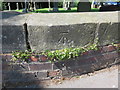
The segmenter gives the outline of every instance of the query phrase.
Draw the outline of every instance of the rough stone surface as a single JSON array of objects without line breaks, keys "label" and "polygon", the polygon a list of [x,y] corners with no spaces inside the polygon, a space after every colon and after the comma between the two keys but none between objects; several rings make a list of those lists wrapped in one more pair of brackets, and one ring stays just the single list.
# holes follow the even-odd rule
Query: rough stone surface
[{"label": "rough stone surface", "polygon": [[29,16],[29,14],[22,13],[13,11],[3,11],[2,14],[2,25],[23,25],[26,21]]},{"label": "rough stone surface", "polygon": [[[30,45],[30,47],[38,52],[42,51],[43,50],[50,49],[54,50],[55,49],[59,49],[67,47],[76,46],[83,46],[89,43],[93,43],[98,36],[100,46],[101,45],[104,45],[114,43],[116,43],[120,41],[119,28],[119,24],[118,17],[119,11],[115,12],[98,12],[90,13],[92,12],[78,13],[74,13],[68,14],[70,13],[52,13],[46,14],[38,13],[28,14],[12,12],[3,12],[2,15],[2,27],[3,27],[2,31],[3,37],[2,36],[3,42],[2,44],[1,42],[3,49],[3,53],[11,52],[17,50],[25,50],[26,48],[26,42],[27,38],[24,36],[26,35],[23,30],[24,30],[23,27],[24,23],[27,23],[28,38]],[[111,15],[113,16],[115,17],[111,17]]]},{"label": "rough stone surface", "polygon": [[[55,14],[57,13],[51,14],[36,14],[38,15],[33,14],[36,18],[33,18],[32,17],[27,20],[29,36],[29,41],[32,49],[38,52],[49,49],[50,50],[61,49],[66,47],[77,46],[83,46],[89,43],[94,43],[94,42],[97,37],[100,45],[105,45],[113,43],[117,43],[120,41],[118,33],[120,33],[118,29],[119,22],[118,21],[118,13],[109,12],[105,13],[105,12],[94,13],[90,13],[86,12],[88,13],[75,13],[71,14],[63,13]],[[110,16],[108,15],[114,15],[114,18]],[[37,18],[39,15],[41,18]],[[46,17],[50,17],[52,18],[47,18],[46,20]],[[49,23],[48,21],[49,19]]]},{"label": "rough stone surface", "polygon": [[2,63],[2,70],[7,71],[29,71],[29,69],[28,64],[13,64],[5,63],[6,62]]},{"label": "rough stone surface", "polygon": [[[50,26],[65,25],[77,24],[92,23],[105,23],[114,22],[112,23],[118,22],[118,15],[120,12],[118,11],[114,12],[92,12],[76,13],[46,13],[48,14],[44,13],[37,13],[29,14],[29,16],[26,21],[26,22],[28,25],[29,26]],[[115,17],[111,17],[111,15],[113,16]],[[46,18],[47,17],[49,18]]]},{"label": "rough stone surface", "polygon": [[61,49],[66,47],[79,46],[83,46],[89,43],[93,43],[95,36],[95,34],[96,24],[79,24],[77,25],[71,25],[55,26],[50,26],[52,27],[44,26],[29,26],[28,30],[29,32],[29,41],[32,49],[38,51],[38,52],[43,50],[50,49],[48,50]]},{"label": "rough stone surface", "polygon": [[120,25],[120,23],[104,23],[100,24],[98,32],[98,36],[99,40],[98,41],[100,45],[105,45],[113,43],[119,43],[120,41],[119,36],[120,30],[118,28]]},{"label": "rough stone surface", "polygon": [[38,79],[46,79],[47,77],[47,72],[37,72],[37,75],[36,75]]},{"label": "rough stone surface", "polygon": [[52,64],[50,63],[40,63],[36,64],[29,64],[29,67],[31,71],[46,70],[52,70]]},{"label": "rough stone surface", "polygon": [[21,50],[26,50],[26,44],[25,33],[23,25],[24,24],[26,19],[27,19],[28,15],[26,14],[25,16],[24,13],[14,12],[15,11],[11,11],[9,12],[2,12],[2,19],[1,18],[0,21],[2,20],[1,28],[2,26],[2,32],[1,30],[2,34],[2,53],[11,53],[12,51]]},{"label": "rough stone surface", "polygon": [[24,73],[16,71],[8,71],[10,72],[5,72],[1,73],[4,75],[2,76],[4,81],[11,81],[9,80],[14,81],[18,81],[16,80],[20,81],[29,80],[30,82],[31,79],[35,79],[35,75],[32,71],[32,73]]},{"label": "rough stone surface", "polygon": [[13,25],[15,26],[9,25],[3,25],[2,28],[2,52],[5,53],[9,53],[13,51],[20,50],[26,50],[26,43],[25,36],[25,32],[22,25],[20,26]]}]

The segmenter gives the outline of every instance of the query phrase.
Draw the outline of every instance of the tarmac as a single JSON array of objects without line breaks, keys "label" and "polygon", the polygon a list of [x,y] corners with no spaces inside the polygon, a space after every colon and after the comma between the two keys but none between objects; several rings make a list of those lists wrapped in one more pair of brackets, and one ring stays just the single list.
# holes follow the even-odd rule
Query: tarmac
[{"label": "tarmac", "polygon": [[91,73],[80,76],[72,77],[71,79],[67,79],[67,81],[65,78],[57,80],[51,80],[47,86],[44,87],[47,88],[118,88],[119,84],[118,86],[118,75],[119,77],[118,72],[120,75],[120,71],[119,73],[118,70],[119,66],[117,65],[115,66],[113,66],[109,68],[100,70],[98,71],[93,72],[95,73]]}]

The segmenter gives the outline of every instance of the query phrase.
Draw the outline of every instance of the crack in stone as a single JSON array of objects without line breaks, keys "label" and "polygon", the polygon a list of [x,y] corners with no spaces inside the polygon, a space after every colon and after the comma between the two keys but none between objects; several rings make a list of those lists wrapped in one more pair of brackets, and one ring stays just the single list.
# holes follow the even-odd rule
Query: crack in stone
[{"label": "crack in stone", "polygon": [[28,37],[29,33],[28,35],[27,23],[25,23],[23,24],[24,28],[25,34],[26,46],[27,50],[31,50],[30,41],[29,43]]},{"label": "crack in stone", "polygon": [[99,35],[99,31],[100,23],[98,23],[96,29],[95,33],[94,44],[97,44],[98,40],[95,40],[99,38],[98,35]]}]

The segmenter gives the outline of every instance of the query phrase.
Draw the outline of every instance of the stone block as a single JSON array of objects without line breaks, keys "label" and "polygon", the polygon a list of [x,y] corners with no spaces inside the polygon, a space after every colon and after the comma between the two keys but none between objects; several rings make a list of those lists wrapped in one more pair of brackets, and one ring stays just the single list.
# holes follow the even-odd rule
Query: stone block
[{"label": "stone block", "polygon": [[22,71],[20,72],[25,71],[29,71],[29,69],[28,64],[14,64],[12,65],[11,63],[12,69],[12,70],[17,71]]},{"label": "stone block", "polygon": [[36,51],[37,52],[43,51],[48,49],[49,50],[62,49],[67,47],[78,46],[83,46],[89,43],[93,43],[94,41],[96,26],[96,24],[92,23],[94,24],[86,23],[88,24],[84,24],[68,25],[64,25],[50,26],[52,27],[48,26],[32,26],[28,25],[29,39],[30,44],[32,49]]},{"label": "stone block", "polygon": [[61,61],[55,62],[53,65],[53,70],[57,69],[66,70],[66,68],[70,68],[69,67],[77,65],[76,63],[76,59],[75,61],[76,58],[72,58],[72,59]]},{"label": "stone block", "polygon": [[14,25],[3,25],[2,28],[2,52],[5,53],[11,53],[12,51],[21,50],[26,50],[26,44],[25,33],[22,25],[18,26]]},{"label": "stone block", "polygon": [[47,79],[48,77],[47,72],[37,72],[36,77],[36,78],[41,79]]},{"label": "stone block", "polygon": [[52,64],[50,63],[39,63],[35,64],[29,64],[30,71],[34,71],[47,70],[52,70]]},{"label": "stone block", "polygon": [[49,77],[54,77],[62,75],[61,74],[61,72],[59,71],[49,71],[48,74]]},{"label": "stone block", "polygon": [[119,43],[120,42],[119,37],[120,30],[118,30],[118,28],[120,24],[120,23],[104,23],[100,24],[98,32],[98,41],[99,45],[102,45],[100,46],[105,45],[106,45],[114,43]]},{"label": "stone block", "polygon": [[114,46],[110,45],[106,46],[103,46],[100,50],[100,52],[105,53],[105,52],[109,52],[116,51],[118,49]]},{"label": "stone block", "polygon": [[29,68],[27,63],[25,64],[16,63],[12,62],[7,62],[5,63],[6,62],[2,63],[2,70],[6,72],[7,71],[22,71],[20,72],[25,71],[29,71]]},{"label": "stone block", "polygon": [[12,81],[17,80],[15,81],[20,80],[24,79],[24,80],[28,78],[27,74],[24,78],[24,76],[21,72],[15,71],[6,71],[2,72],[3,76],[2,74],[3,81],[9,80],[7,81]]},{"label": "stone block", "polygon": [[[95,70],[92,68],[92,64],[88,64],[86,65],[82,65],[78,67],[71,67],[64,72],[63,71],[63,76],[72,76],[81,75],[86,73],[93,72]],[[66,75],[65,73],[66,71]],[[68,73],[70,74],[67,74]]]}]

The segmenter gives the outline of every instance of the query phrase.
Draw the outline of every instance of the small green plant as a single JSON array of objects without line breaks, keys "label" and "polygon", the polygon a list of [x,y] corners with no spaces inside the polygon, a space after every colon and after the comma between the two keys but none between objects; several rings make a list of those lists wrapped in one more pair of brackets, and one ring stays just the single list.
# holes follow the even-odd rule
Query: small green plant
[{"label": "small green plant", "polygon": [[25,52],[21,51],[17,51],[12,53],[13,59],[14,61],[19,60],[26,61],[27,62],[32,54],[33,53],[27,50]]},{"label": "small green plant", "polygon": [[49,58],[51,62],[52,60],[54,62],[55,61],[68,59],[80,56],[82,53],[90,50],[98,50],[98,48],[96,44],[94,44],[84,47],[68,48],[67,48],[59,50],[51,51],[48,50],[42,53]]},{"label": "small green plant", "polygon": [[[43,55],[47,56],[50,62],[56,62],[54,61],[64,60],[76,57],[80,56],[81,54],[87,51],[92,50],[98,50],[97,45],[95,44],[91,44],[93,45],[89,45],[84,47],[76,47],[72,48],[74,47],[70,48],[67,48],[59,50],[51,51],[47,50],[44,52],[43,52],[40,54],[38,55]],[[14,62],[16,60],[20,60],[28,62],[30,58],[33,54],[36,54],[32,52],[34,51],[28,50],[25,51],[24,52],[22,51],[17,51],[12,53],[13,58]]]},{"label": "small green plant", "polygon": [[[59,50],[52,51],[48,50],[45,51],[40,53],[33,53],[35,52],[30,50],[22,51],[17,51],[12,53],[13,59],[14,60],[20,60],[28,62],[31,56],[36,55],[42,55],[46,56],[49,61],[52,62],[58,61],[65,60],[72,58],[77,57],[81,55],[82,55],[82,53],[92,50],[96,50],[95,51],[99,49],[97,45],[98,44],[90,44],[92,45],[88,45],[83,47],[78,47],[66,48]],[[119,49],[117,50],[120,51],[120,45],[118,44],[111,44]]]}]

